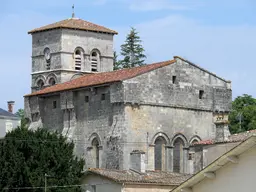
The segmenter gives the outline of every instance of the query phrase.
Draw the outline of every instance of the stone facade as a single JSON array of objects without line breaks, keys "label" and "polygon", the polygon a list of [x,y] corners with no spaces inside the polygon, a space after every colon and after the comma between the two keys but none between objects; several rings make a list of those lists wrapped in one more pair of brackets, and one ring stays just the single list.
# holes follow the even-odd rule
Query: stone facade
[{"label": "stone facade", "polygon": [[[179,57],[175,57],[173,64],[158,68],[125,80],[71,90],[55,92],[50,94],[29,96],[25,97],[25,113],[30,122],[30,128],[45,127],[51,130],[56,130],[74,140],[76,154],[85,158],[86,167],[97,167],[111,169],[131,169],[130,153],[137,150],[145,152],[146,170],[158,170],[191,173],[189,158],[189,147],[192,142],[215,138],[217,133],[222,133],[216,130],[215,118],[219,113],[226,119],[231,106],[232,93],[231,83],[200,67]],[[109,71],[113,70],[113,36],[109,35],[62,29],[33,34],[33,41],[32,88],[36,83],[36,79],[42,76],[46,80],[48,74],[54,74],[58,84],[68,81],[78,72],[74,70],[73,54],[76,48],[82,48],[84,58],[81,72],[90,73],[89,58],[92,50],[98,50],[100,54],[99,72]],[[45,69],[46,63],[42,54],[45,47],[49,47],[53,52],[51,61],[52,67],[49,72]]]},{"label": "stone facade", "polygon": [[[32,92],[36,91],[40,89],[40,84],[43,83],[43,87],[51,86],[53,83],[50,81],[54,80],[54,84],[66,82],[83,74],[95,72],[100,72],[111,71],[113,68],[113,35],[111,34],[98,33],[80,30],[64,29],[53,29],[55,30],[44,31],[32,34],[32,84],[31,86]],[[97,55],[97,70],[92,72],[91,68],[92,54],[94,51]],[[79,50],[79,60],[80,64],[79,68],[76,68],[76,51]],[[49,49],[50,54],[49,59],[45,58],[45,49]]]}]

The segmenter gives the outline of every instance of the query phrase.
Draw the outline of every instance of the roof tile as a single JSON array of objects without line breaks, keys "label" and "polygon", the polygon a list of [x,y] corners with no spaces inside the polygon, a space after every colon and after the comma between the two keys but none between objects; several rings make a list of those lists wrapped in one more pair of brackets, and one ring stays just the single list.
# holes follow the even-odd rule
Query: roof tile
[{"label": "roof tile", "polygon": [[102,26],[80,19],[76,18],[72,18],[64,20],[51,24],[38,28],[32,30],[28,32],[30,34],[43,31],[60,28],[73,29],[83,30],[90,31],[99,32],[103,32],[113,34],[119,34],[115,31]]},{"label": "roof tile", "polygon": [[41,95],[51,93],[68,90],[74,89],[91,86],[99,85],[109,83],[116,82],[128,79],[156,69],[162,67],[175,63],[175,60],[168,60],[170,61],[161,62],[148,65],[145,65],[140,67],[136,67],[132,68],[100,73],[90,74],[83,75],[83,76],[67,82],[59,84],[37,91],[25,96],[30,96]]},{"label": "roof tile", "polygon": [[168,172],[160,171],[147,171],[144,173],[136,172],[132,170],[117,170],[107,169],[91,168],[85,173],[91,173],[99,175],[115,181],[115,182],[122,183],[140,183],[162,185],[178,185],[186,180],[192,176],[193,175],[185,174]]},{"label": "roof tile", "polygon": [[216,141],[213,139],[207,140],[203,140],[192,144],[195,145],[209,145],[221,143],[229,143],[240,142],[244,141],[250,137],[251,136],[255,134],[256,134],[256,129],[252,130],[250,130],[248,131],[235,134],[230,135],[227,140],[223,141]]}]

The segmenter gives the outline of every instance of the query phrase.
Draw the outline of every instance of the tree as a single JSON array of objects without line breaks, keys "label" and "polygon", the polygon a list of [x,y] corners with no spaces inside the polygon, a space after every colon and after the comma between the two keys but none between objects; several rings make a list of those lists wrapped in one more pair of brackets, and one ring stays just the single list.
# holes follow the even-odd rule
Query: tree
[{"label": "tree", "polygon": [[144,51],[145,51],[141,43],[142,42],[139,36],[138,37],[138,33],[135,28],[131,28],[131,30],[129,34],[127,35],[125,43],[122,45],[121,46],[121,55],[123,56],[123,60],[119,61],[121,62],[120,64],[121,68],[128,68],[145,65],[144,60],[145,62],[146,56],[145,54],[144,56]]},{"label": "tree", "polygon": [[118,56],[116,52],[115,50],[114,53],[114,70],[117,70],[123,68],[121,67],[121,63],[118,59],[117,60]]},{"label": "tree", "polygon": [[84,160],[78,158],[73,155],[74,142],[68,142],[66,138],[56,133],[57,132],[51,133],[44,129],[39,129],[35,131],[32,131],[24,127],[18,127],[18,128],[6,134],[5,138],[0,141],[0,168],[1,172],[0,177],[0,191],[16,191],[12,188],[35,187],[40,187],[28,191],[43,191],[45,179],[45,174],[47,174],[47,186],[70,186],[67,188],[51,188],[47,190],[53,192],[78,191],[81,189],[76,186],[71,187],[71,185],[78,185],[80,180],[84,164]]},{"label": "tree", "polygon": [[20,109],[14,114],[20,117],[21,119],[21,125],[19,126],[23,127],[26,126],[27,122],[25,118],[24,111],[24,109]]},{"label": "tree", "polygon": [[238,96],[232,103],[232,110],[229,116],[230,125],[229,126],[230,131],[232,134],[241,132],[251,130],[256,128],[256,99],[249,95],[245,94],[241,96]]}]

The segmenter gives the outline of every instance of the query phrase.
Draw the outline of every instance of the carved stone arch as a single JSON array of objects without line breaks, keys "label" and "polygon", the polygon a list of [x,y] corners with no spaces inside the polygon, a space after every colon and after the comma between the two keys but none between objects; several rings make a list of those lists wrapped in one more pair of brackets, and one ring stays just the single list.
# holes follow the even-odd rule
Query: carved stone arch
[{"label": "carved stone arch", "polygon": [[97,52],[99,55],[100,57],[101,55],[101,51],[99,49],[95,48],[93,48],[90,53],[91,56],[93,52]]},{"label": "carved stone arch", "polygon": [[51,79],[54,79],[55,83],[57,83],[57,76],[53,73],[51,73],[47,76],[46,81],[48,85],[52,85],[50,82]]},{"label": "carved stone arch", "polygon": [[89,145],[92,145],[93,140],[96,139],[98,140],[99,144],[99,146],[102,146],[101,142],[101,138],[100,137],[97,133],[95,133],[91,134],[91,135],[88,140],[89,140]]},{"label": "carved stone arch", "polygon": [[184,147],[189,147],[189,143],[187,139],[183,134],[179,133],[177,134],[172,138],[171,143],[172,148],[174,145],[175,140],[179,138],[183,141],[184,145]]},{"label": "carved stone arch", "polygon": [[194,135],[189,141],[189,143],[190,145],[194,143],[194,142],[198,142],[202,140],[198,135]]},{"label": "carved stone arch", "polygon": [[40,75],[38,76],[37,76],[34,82],[34,86],[33,84],[34,87],[38,87],[39,84],[43,84],[44,87],[46,80],[46,79],[44,75]]},{"label": "carved stone arch", "polygon": [[166,136],[168,135],[162,132],[157,132],[159,133],[156,133],[153,137],[151,141],[151,145],[154,145],[157,138],[161,137],[165,139],[166,143],[166,145],[169,145],[170,144],[170,140],[168,136]]},{"label": "carved stone arch", "polygon": [[76,52],[78,50],[79,50],[83,56],[84,52],[85,53],[84,49],[81,47],[79,46],[75,48],[74,51],[74,56]]},{"label": "carved stone arch", "polygon": [[72,80],[80,77],[84,75],[83,73],[77,73],[73,75],[70,80]]}]

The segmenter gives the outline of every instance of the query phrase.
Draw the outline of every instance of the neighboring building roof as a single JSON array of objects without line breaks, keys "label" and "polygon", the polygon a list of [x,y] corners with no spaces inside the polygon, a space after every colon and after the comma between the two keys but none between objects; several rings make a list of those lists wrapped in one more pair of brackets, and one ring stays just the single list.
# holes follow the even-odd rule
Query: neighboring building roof
[{"label": "neighboring building roof", "polygon": [[225,165],[230,162],[229,157],[242,155],[241,154],[255,146],[256,140],[256,135],[253,135],[242,142],[234,148],[229,151],[225,154],[220,157],[212,163],[202,170],[187,180],[179,186],[175,188],[172,192],[180,192],[182,188],[183,189],[190,189],[191,187],[205,179],[205,174],[211,172],[215,172],[219,169],[223,168],[224,166]]},{"label": "neighboring building roof", "polygon": [[0,109],[0,116],[9,117],[13,117],[18,118],[18,116],[7,111],[1,108]]},{"label": "neighboring building roof", "polygon": [[193,175],[186,174],[174,173],[159,171],[147,171],[144,173],[137,172],[132,170],[118,170],[104,169],[92,168],[85,172],[85,175],[89,174],[93,174],[101,176],[116,182],[119,183],[141,184],[145,184],[166,185],[178,185],[186,180]]},{"label": "neighboring building roof", "polygon": [[245,140],[249,137],[253,135],[254,134],[256,134],[256,129],[254,130],[252,130],[248,131],[235,134],[230,135],[228,138],[228,140],[220,141],[210,140],[212,139],[208,140],[204,140],[197,142],[193,143],[193,146],[202,145],[209,145],[223,143],[228,143],[241,142]]},{"label": "neighboring building roof", "polygon": [[72,18],[64,20],[51,24],[38,28],[32,30],[28,32],[30,34],[43,31],[55,29],[61,28],[70,29],[82,30],[86,31],[101,32],[112,34],[119,34],[115,31],[102,26],[80,19],[76,18]]},{"label": "neighboring building roof", "polygon": [[140,67],[136,67],[132,68],[100,73],[90,74],[83,75],[83,76],[67,82],[59,84],[37,91],[26,96],[42,95],[45,94],[57,92],[61,91],[74,89],[91,86],[99,85],[121,81],[132,78],[150,71],[169,65],[175,63],[175,60],[170,60],[168,61],[167,61],[146,65]]}]

